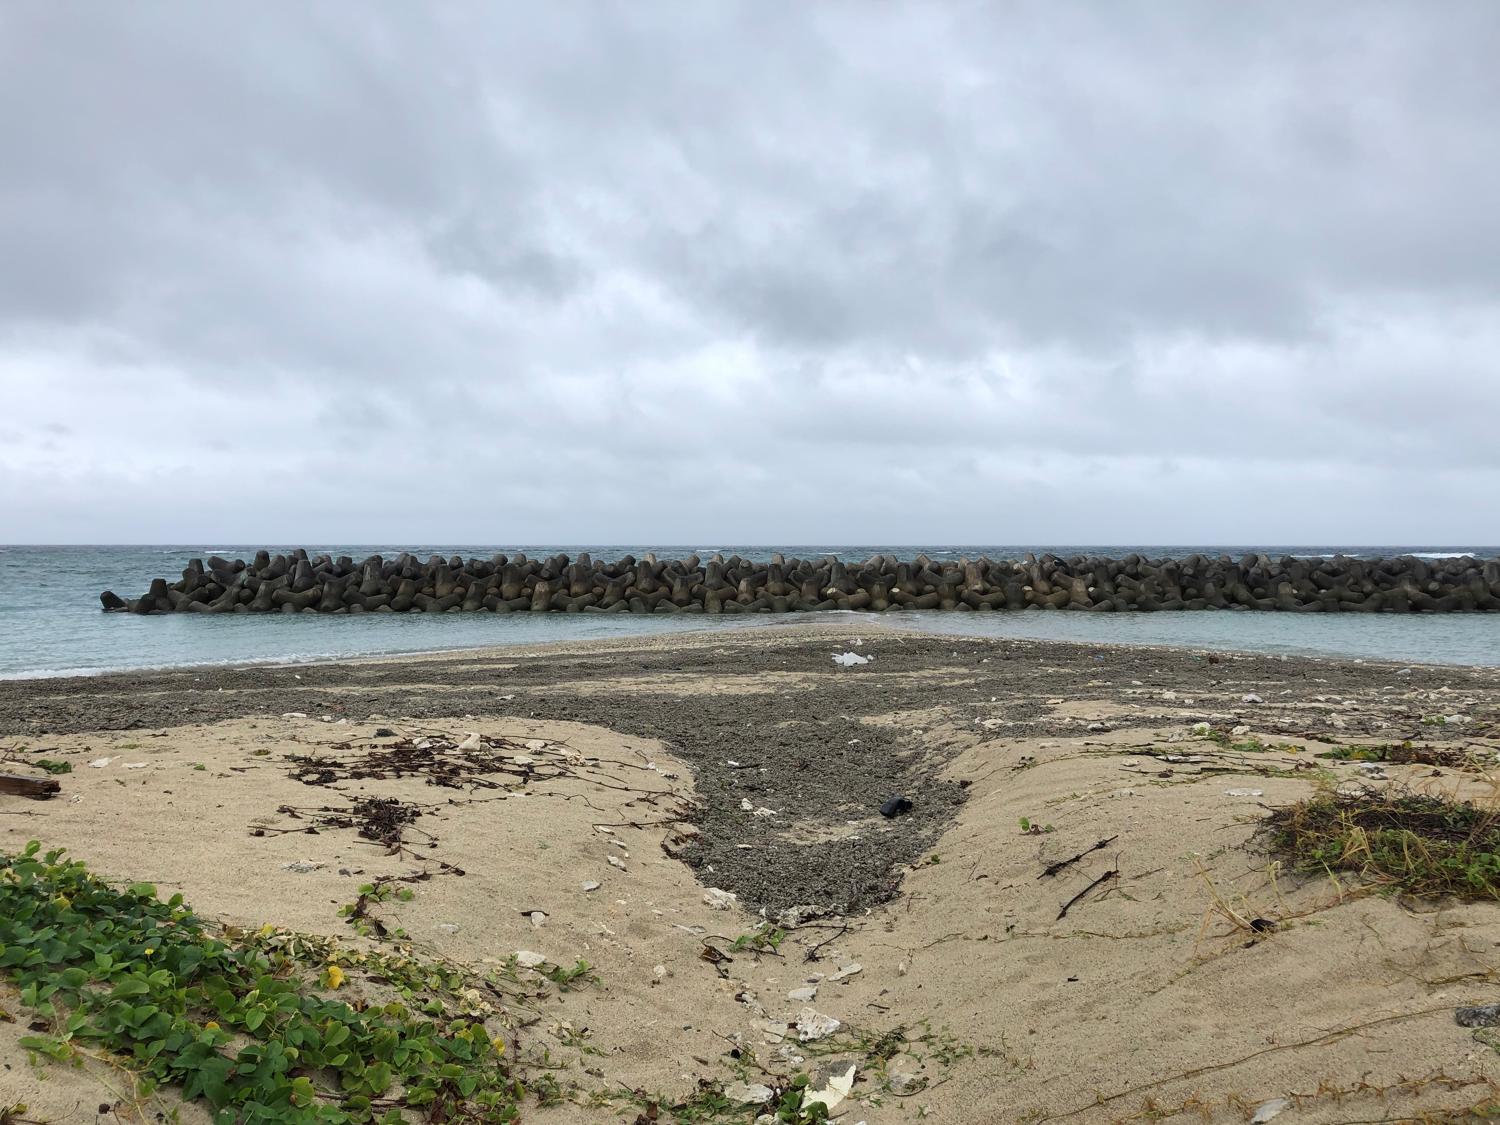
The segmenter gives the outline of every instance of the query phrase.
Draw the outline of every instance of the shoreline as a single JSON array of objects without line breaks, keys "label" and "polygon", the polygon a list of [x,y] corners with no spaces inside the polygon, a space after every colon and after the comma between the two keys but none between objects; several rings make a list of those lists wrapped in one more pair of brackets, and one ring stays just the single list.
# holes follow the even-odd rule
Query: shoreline
[{"label": "shoreline", "polygon": [[[303,658],[265,657],[80,669],[51,669],[0,674],[0,685],[184,672],[213,672],[252,668],[285,668],[431,659],[464,654],[501,654],[520,647],[564,651],[574,648],[628,647],[654,639],[672,643],[687,642],[694,638],[730,638],[741,634],[766,635],[783,631],[800,636],[818,630],[835,634],[841,630],[899,633],[904,635],[1002,643],[1036,643],[1088,648],[1221,653],[1277,659],[1343,661],[1369,665],[1421,666],[1435,668],[1490,668],[1500,664],[1382,657],[1334,650],[1295,647],[1285,652],[1236,645],[1232,639],[1217,643],[1190,644],[1174,642],[1100,640],[931,629],[926,618],[914,620],[899,613],[893,616],[853,611],[833,610],[793,617],[720,618],[713,625],[561,640],[514,641],[356,653],[317,654]],[[1044,611],[1019,611],[1031,619]],[[1452,621],[1455,617],[1434,615],[1433,620]]]}]

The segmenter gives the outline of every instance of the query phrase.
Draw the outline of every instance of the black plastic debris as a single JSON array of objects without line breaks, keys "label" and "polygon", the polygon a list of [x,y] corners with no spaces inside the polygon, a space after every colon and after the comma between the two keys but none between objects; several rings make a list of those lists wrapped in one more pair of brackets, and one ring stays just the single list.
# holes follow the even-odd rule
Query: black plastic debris
[{"label": "black plastic debris", "polygon": [[912,801],[902,795],[893,795],[882,804],[879,811],[884,817],[891,818],[910,812],[913,807]]}]

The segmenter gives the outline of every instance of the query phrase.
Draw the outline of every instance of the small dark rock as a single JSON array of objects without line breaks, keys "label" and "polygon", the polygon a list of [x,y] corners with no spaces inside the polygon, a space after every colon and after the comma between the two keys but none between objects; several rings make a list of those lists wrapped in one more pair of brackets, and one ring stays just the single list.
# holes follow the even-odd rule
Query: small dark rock
[{"label": "small dark rock", "polygon": [[1458,1008],[1455,1013],[1455,1019],[1458,1025],[1471,1028],[1500,1026],[1500,1004],[1487,1005]]},{"label": "small dark rock", "polygon": [[1273,931],[1276,927],[1277,923],[1275,921],[1263,918],[1255,918],[1250,923],[1250,928],[1257,933],[1264,933]]},{"label": "small dark rock", "polygon": [[912,801],[902,795],[893,795],[880,806],[880,814],[888,818],[892,818],[910,812],[913,807]]},{"label": "small dark rock", "polygon": [[382,727],[375,729],[374,737],[380,738],[387,737],[395,737],[395,731],[391,730],[393,729]]}]

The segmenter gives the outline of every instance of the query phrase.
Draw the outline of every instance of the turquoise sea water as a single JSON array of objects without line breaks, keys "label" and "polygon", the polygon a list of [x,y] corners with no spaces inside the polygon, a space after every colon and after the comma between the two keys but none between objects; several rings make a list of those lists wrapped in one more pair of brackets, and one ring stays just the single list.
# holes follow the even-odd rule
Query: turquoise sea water
[{"label": "turquoise sea water", "polygon": [[[0,678],[93,673],[131,668],[306,660],[660,633],[732,629],[840,618],[841,614],[670,617],[592,614],[390,614],[324,617],[309,615],[168,615],[148,617],[101,613],[97,594],[107,588],[125,597],[139,595],[155,576],[175,580],[191,557],[249,557],[259,545],[207,544],[169,546],[0,546]],[[1212,612],[1101,614],[1028,611],[1015,613],[902,612],[879,615],[891,627],[946,633],[1288,653],[1331,654],[1370,659],[1500,666],[1500,614],[1348,615]],[[859,560],[879,552],[903,555],[1017,557],[1028,552],[1186,555],[1194,553],[1330,555],[1467,554],[1494,558],[1500,548],[1474,545],[1335,546],[1059,546],[1055,545],[923,546],[826,544],[752,547],[729,544],[665,545],[496,545],[305,544],[310,553],[349,554],[478,555],[524,550],[531,557],[588,550],[596,559],[653,551],[660,557],[719,551],[764,559],[777,552],[805,557],[832,553]]]}]

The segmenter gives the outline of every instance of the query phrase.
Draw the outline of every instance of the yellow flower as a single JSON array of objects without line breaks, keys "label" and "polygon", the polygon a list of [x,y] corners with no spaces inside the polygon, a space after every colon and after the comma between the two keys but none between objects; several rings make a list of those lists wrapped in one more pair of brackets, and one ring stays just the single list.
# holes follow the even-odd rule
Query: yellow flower
[{"label": "yellow flower", "polygon": [[220,1025],[215,1021],[207,1021],[204,1026],[206,1030],[220,1030]]},{"label": "yellow flower", "polygon": [[323,981],[325,987],[337,989],[345,982],[345,974],[337,964],[330,964],[325,967]]},{"label": "yellow flower", "polygon": [[152,947],[147,947],[144,951],[144,955],[148,957],[153,955],[156,950]]}]

